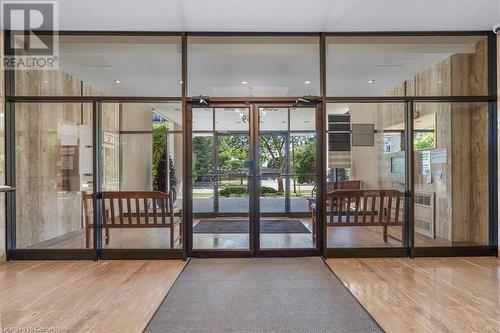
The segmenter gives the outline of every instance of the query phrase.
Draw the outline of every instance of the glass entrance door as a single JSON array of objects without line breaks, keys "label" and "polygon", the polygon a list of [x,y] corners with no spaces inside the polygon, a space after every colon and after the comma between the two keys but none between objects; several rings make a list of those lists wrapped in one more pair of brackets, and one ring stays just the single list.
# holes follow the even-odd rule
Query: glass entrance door
[{"label": "glass entrance door", "polygon": [[316,108],[287,105],[274,106],[253,104],[230,106],[223,105],[214,107],[192,107],[191,178],[192,211],[191,248],[195,254],[226,255],[237,251],[243,255],[257,255],[261,252],[287,250],[317,250],[317,227],[315,215],[316,195],[316,178],[320,173],[316,172]]},{"label": "glass entrance door", "polygon": [[276,249],[311,249],[316,247],[316,228],[313,213],[316,202],[316,133],[315,118],[316,107],[288,107],[258,106],[258,146],[256,150],[258,155],[257,188],[259,195],[258,233],[259,243],[259,249],[265,250]]},{"label": "glass entrance door", "polygon": [[192,167],[191,171],[192,189],[192,246],[194,250],[250,250],[250,220],[249,216],[250,178],[248,163],[250,159],[250,109],[246,107],[216,107],[214,108],[192,108]]}]

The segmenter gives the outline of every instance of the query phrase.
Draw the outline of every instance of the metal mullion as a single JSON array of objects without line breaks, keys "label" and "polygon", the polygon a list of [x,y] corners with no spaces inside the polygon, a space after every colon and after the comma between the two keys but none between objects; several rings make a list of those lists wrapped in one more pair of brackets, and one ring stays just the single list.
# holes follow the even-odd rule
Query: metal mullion
[{"label": "metal mullion", "polygon": [[255,256],[260,249],[260,190],[261,186],[260,165],[260,158],[259,154],[260,148],[260,123],[259,125],[260,117],[259,110],[260,106],[252,103],[250,113],[250,151],[252,163],[252,169],[250,173],[252,177],[252,189],[250,193],[251,200],[250,205],[250,215],[251,220],[250,223],[250,248],[254,256]]},{"label": "metal mullion", "polygon": [[[260,32],[238,31],[229,32],[227,31],[159,31],[153,30],[143,31],[129,30],[125,31],[109,30],[91,30],[87,31],[81,30],[61,30],[56,33],[62,36],[66,35],[73,36],[172,36],[227,37],[242,37],[247,36],[251,37],[255,36],[270,37],[312,37],[324,35],[327,36],[361,37],[394,36],[486,36],[492,31],[486,30],[477,30],[427,31],[357,31],[335,32],[307,31],[287,32],[265,31]],[[54,31],[48,30],[37,30],[37,34],[50,34]]]},{"label": "metal mullion", "polygon": [[181,34],[181,77],[182,83],[181,87],[182,107],[182,128],[183,138],[182,136],[183,148],[182,152],[183,158],[183,185],[182,190],[184,199],[182,203],[182,225],[183,231],[182,240],[183,259],[186,260],[192,250],[192,246],[193,242],[192,237],[193,222],[192,217],[192,209],[193,205],[192,200],[192,108],[187,103],[188,72],[187,61],[187,35],[184,33]]},{"label": "metal mullion", "polygon": [[476,96],[473,95],[469,96],[357,96],[342,96],[332,97],[334,96],[325,97],[328,103],[401,103],[410,101],[423,102],[447,102],[451,103],[456,102],[483,102],[496,101],[495,97],[484,95]]},{"label": "metal mullion", "polygon": [[[15,104],[8,102],[5,105],[5,133],[6,137],[5,146],[6,157],[5,162],[6,173],[5,175],[6,185],[14,187],[16,186],[16,178],[15,133]],[[9,252],[16,248],[16,191],[6,193],[5,201],[6,205],[6,257],[8,261],[10,258]]]},{"label": "metal mullion", "polygon": [[17,102],[23,102],[27,103],[31,102],[44,103],[54,103],[58,102],[65,103],[91,103],[95,101],[99,101],[103,103],[143,103],[152,102],[150,103],[159,102],[180,102],[183,97],[169,97],[147,96],[97,96],[82,96],[78,95],[72,96],[53,96],[43,95],[37,96],[28,95],[24,96],[6,96],[6,101]]},{"label": "metal mullion", "polygon": [[290,191],[290,177],[286,175],[290,174],[290,167],[291,163],[290,158],[290,129],[291,115],[290,106],[287,109],[287,131],[284,136],[284,140],[285,158],[285,174],[283,175],[285,182],[284,186],[285,186],[284,192],[285,196],[285,214],[289,214],[291,206]]},{"label": "metal mullion", "polygon": [[102,203],[102,172],[103,168],[102,159],[102,120],[101,103],[95,101],[92,106],[93,141],[93,193],[94,191],[93,200],[93,226],[94,224],[93,232],[93,245],[95,253],[95,260],[99,260],[101,256],[102,246],[102,211],[101,207]]},{"label": "metal mullion", "polygon": [[498,124],[497,103],[491,101],[488,105],[488,148],[489,162],[488,173],[489,183],[488,187],[489,205],[488,204],[489,210],[488,214],[489,220],[489,235],[488,242],[490,246],[493,246],[497,249],[496,254],[498,257],[498,180],[498,127],[497,129]]},{"label": "metal mullion", "polygon": [[223,31],[187,31],[186,33],[191,37],[316,37],[320,35],[320,32],[279,32],[273,31],[267,32],[245,31],[237,31],[233,32]]},{"label": "metal mullion", "polygon": [[406,132],[405,141],[405,190],[406,194],[405,201],[406,205],[405,214],[405,222],[406,244],[402,245],[409,250],[410,257],[415,258],[415,246],[414,223],[414,149],[413,145],[414,129],[414,102],[407,102],[405,105],[405,128]]},{"label": "metal mullion", "polygon": [[[176,36],[181,37],[185,32],[175,31],[134,31],[126,30],[122,31],[118,30],[59,30],[55,33],[59,36],[104,36],[104,37],[108,36],[113,37],[128,36],[132,37],[136,36],[151,37],[172,36]],[[54,30],[37,30],[36,33],[42,35],[54,34]]]},{"label": "metal mullion", "polygon": [[[496,101],[490,101],[488,104],[488,138],[489,166],[488,170],[489,184],[488,190],[489,202],[489,210],[488,214],[489,220],[489,233],[488,242],[490,246],[494,246],[496,256],[498,256],[498,175],[498,118],[497,109],[498,105]],[[497,95],[497,35],[490,32],[488,35],[488,95],[496,99]]]},{"label": "metal mullion", "polygon": [[[213,200],[213,209],[215,214],[219,214],[219,182],[222,178],[219,172],[219,158],[218,154],[219,146],[219,140],[217,132],[214,129],[213,134],[213,142],[212,146],[213,162],[213,173],[215,176],[213,180],[213,189],[214,193]],[[213,113],[213,117],[215,118],[215,113]],[[214,121],[214,127],[215,125],[215,119]]]},{"label": "metal mullion", "polygon": [[316,140],[321,143],[316,145],[316,208],[316,247],[319,249],[322,256],[326,256],[328,245],[328,237],[324,211],[325,207],[326,186],[325,185],[326,177],[327,141],[327,136],[325,133],[325,128],[327,104],[327,68],[326,59],[327,55],[326,44],[326,34],[322,33],[320,40],[320,88],[321,104],[316,106]]}]

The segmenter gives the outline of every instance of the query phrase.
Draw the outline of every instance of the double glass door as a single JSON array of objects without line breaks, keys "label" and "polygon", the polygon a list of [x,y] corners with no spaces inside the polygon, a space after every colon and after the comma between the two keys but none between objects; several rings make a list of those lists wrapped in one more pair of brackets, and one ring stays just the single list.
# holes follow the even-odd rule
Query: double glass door
[{"label": "double glass door", "polygon": [[192,130],[191,153],[191,211],[192,228],[188,228],[189,244],[193,255],[207,253],[243,252],[249,255],[272,251],[318,253],[316,239],[318,227],[312,214],[316,203],[316,149],[316,107],[288,105],[247,105],[222,105],[191,108]]}]

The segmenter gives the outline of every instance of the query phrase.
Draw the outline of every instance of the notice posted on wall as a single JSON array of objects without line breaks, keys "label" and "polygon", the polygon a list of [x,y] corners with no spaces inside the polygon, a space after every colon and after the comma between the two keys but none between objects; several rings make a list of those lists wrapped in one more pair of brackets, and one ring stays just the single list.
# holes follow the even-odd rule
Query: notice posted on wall
[{"label": "notice posted on wall", "polygon": [[58,131],[60,140],[60,144],[63,146],[74,146],[78,145],[78,129],[77,125],[67,124],[58,124]]},{"label": "notice posted on wall", "polygon": [[113,133],[104,131],[106,132],[103,133],[103,147],[108,148],[114,148],[115,142],[115,136]]},{"label": "notice posted on wall", "polygon": [[431,163],[434,164],[443,164],[447,163],[447,150],[445,149],[433,149],[435,150],[431,150]]}]

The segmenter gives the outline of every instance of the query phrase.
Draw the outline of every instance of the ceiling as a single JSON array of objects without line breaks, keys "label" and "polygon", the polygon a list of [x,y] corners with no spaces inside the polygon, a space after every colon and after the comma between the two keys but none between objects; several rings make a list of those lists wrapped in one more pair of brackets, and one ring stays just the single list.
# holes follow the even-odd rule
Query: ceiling
[{"label": "ceiling", "polygon": [[[285,32],[392,31],[489,30],[495,24],[500,23],[500,0],[209,0],[59,0],[59,29],[64,30],[167,31],[273,31]],[[188,96],[292,96],[319,95],[319,59],[317,38],[255,37],[233,38],[230,43],[220,38],[205,39],[190,37],[188,49]],[[108,95],[149,96],[181,96],[181,62],[179,37],[115,37],[110,38],[90,37],[64,37],[60,44],[60,68]],[[474,39],[461,37],[419,40],[415,37],[397,38],[382,40],[362,38],[345,40],[339,37],[330,37],[327,44],[327,96],[365,96],[382,95],[400,83],[452,54],[473,52]]]},{"label": "ceiling", "polygon": [[[255,96],[262,97],[273,97],[319,95],[319,50],[318,39],[314,37],[232,37],[202,38],[198,37],[188,39],[188,96],[237,97]],[[118,96],[168,96],[175,97],[181,95],[181,68],[180,41],[178,37],[110,36],[60,36],[60,69],[82,80],[107,95]],[[475,52],[475,45],[481,37],[438,37],[360,37],[354,38],[328,37],[327,42],[327,96],[370,96],[383,95],[402,82],[453,54]]]},{"label": "ceiling", "polygon": [[496,0],[65,0],[60,2],[60,28],[68,30],[102,30],[225,31],[383,31],[438,30],[490,30],[494,24],[500,23],[500,2]]}]

